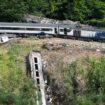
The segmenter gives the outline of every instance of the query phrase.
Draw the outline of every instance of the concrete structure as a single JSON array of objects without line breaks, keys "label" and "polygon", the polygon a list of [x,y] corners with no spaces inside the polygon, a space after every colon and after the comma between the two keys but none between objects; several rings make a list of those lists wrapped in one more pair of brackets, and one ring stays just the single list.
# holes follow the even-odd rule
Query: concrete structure
[{"label": "concrete structure", "polygon": [[37,101],[37,105],[46,105],[45,90],[45,84],[43,76],[42,65],[42,61],[41,56],[39,52],[30,52],[29,56],[29,60],[31,71],[31,77],[34,81],[35,83],[35,87],[37,87],[36,95],[39,96],[38,93],[42,96],[40,97],[36,97],[38,98]]}]

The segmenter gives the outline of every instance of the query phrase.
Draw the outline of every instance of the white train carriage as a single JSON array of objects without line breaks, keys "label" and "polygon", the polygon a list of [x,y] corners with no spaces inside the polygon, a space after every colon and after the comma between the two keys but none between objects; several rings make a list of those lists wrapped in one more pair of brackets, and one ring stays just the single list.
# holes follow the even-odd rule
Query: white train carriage
[{"label": "white train carriage", "polygon": [[50,35],[57,35],[61,37],[62,35],[62,37],[64,36],[76,38],[85,38],[89,39],[87,38],[98,39],[105,39],[105,32],[90,31],[81,29],[79,29],[70,25],[58,24],[49,24],[33,23],[9,23],[1,22],[0,25],[0,33],[13,34],[22,34],[22,35],[24,34],[33,35],[31,34],[36,35],[47,35],[45,34]]},{"label": "white train carriage", "polygon": [[96,34],[96,32],[92,31],[81,30],[81,37],[90,38],[94,38]]},{"label": "white train carriage", "polygon": [[55,25],[47,24],[32,23],[0,23],[0,33],[15,34],[38,34],[42,33],[54,35],[56,30],[55,31],[56,26]]},{"label": "white train carriage", "polygon": [[59,30],[59,35],[62,36],[75,37],[88,38],[94,38],[96,34],[96,32],[95,31],[91,31],[81,30],[72,29],[68,28],[64,28],[60,27]]},{"label": "white train carriage", "polygon": [[43,27],[45,28],[41,28],[37,27],[39,28],[35,28],[31,29],[29,28],[25,29],[27,28],[21,29],[22,28],[18,29],[13,28],[15,29],[12,28],[6,29],[0,29],[0,33],[13,34],[38,34],[43,32],[47,34],[54,34],[54,28],[47,28]]},{"label": "white train carriage", "polygon": [[[66,35],[68,37],[79,38],[83,38],[87,39],[85,38],[90,39],[96,40],[97,38],[97,40],[100,39],[105,39],[105,32],[92,31],[86,30],[70,29],[72,30],[68,29],[66,29],[67,32],[64,32],[64,29],[61,30],[60,28],[61,33],[60,31],[60,35],[63,35],[61,36]],[[62,30],[63,30],[63,31],[62,32]],[[69,30],[70,31],[68,31],[68,30]]]}]

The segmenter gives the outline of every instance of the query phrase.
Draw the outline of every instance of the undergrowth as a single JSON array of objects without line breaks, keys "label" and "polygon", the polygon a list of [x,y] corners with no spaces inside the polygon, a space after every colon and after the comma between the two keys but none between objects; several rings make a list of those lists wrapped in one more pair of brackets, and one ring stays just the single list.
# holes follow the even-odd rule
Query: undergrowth
[{"label": "undergrowth", "polygon": [[26,70],[25,66],[26,59],[25,59],[28,54],[31,50],[38,50],[38,47],[35,45],[30,45],[18,44],[14,44],[8,49],[7,53],[0,53],[0,105],[35,105],[36,103],[35,89],[33,81],[28,77],[26,75]]}]

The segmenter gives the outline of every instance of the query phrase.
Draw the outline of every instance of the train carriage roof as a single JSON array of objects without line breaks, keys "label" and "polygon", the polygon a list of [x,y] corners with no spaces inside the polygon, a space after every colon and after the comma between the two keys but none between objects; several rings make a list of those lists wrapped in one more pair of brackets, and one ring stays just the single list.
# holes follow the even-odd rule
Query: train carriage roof
[{"label": "train carriage roof", "polygon": [[[26,23],[22,22],[24,23],[9,22],[0,22],[0,27],[18,27],[19,28],[20,27],[25,28],[29,27],[27,28],[40,27],[46,27],[53,28],[56,27],[54,28],[59,27],[66,28],[77,29],[76,25],[68,24],[58,24],[44,23]],[[88,27],[80,27],[80,31],[81,29],[85,30],[90,31],[88,30],[93,31],[105,31],[105,29],[99,29],[95,27],[95,28],[91,26],[90,28]]]},{"label": "train carriage roof", "polygon": [[50,24],[36,23],[18,23],[12,22],[14,23],[4,22],[0,22],[0,27],[59,27],[57,26],[62,27],[71,27],[71,25],[57,24]]}]

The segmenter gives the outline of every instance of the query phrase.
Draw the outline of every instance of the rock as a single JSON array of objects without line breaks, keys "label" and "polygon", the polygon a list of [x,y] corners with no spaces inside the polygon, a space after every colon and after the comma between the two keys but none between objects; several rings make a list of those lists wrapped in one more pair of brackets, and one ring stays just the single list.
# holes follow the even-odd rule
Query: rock
[{"label": "rock", "polygon": [[100,52],[100,49],[96,49],[96,52]]},{"label": "rock", "polygon": [[51,19],[40,16],[29,15],[25,15],[24,18],[26,22],[39,23],[53,24],[65,24],[70,25],[71,28],[75,28],[79,25],[80,25],[82,29],[89,30],[97,30],[97,28],[92,26],[81,24],[79,23],[81,22],[76,21],[76,22],[69,20],[64,20],[60,21],[62,20]]},{"label": "rock", "polygon": [[42,48],[44,48],[48,50],[58,50],[64,48],[69,47],[69,44],[63,43],[57,43],[55,44],[51,42],[49,43],[47,43],[43,44]]},{"label": "rock", "polygon": [[43,44],[42,48],[44,48],[48,50],[52,50],[53,44],[51,43],[47,43]]}]

